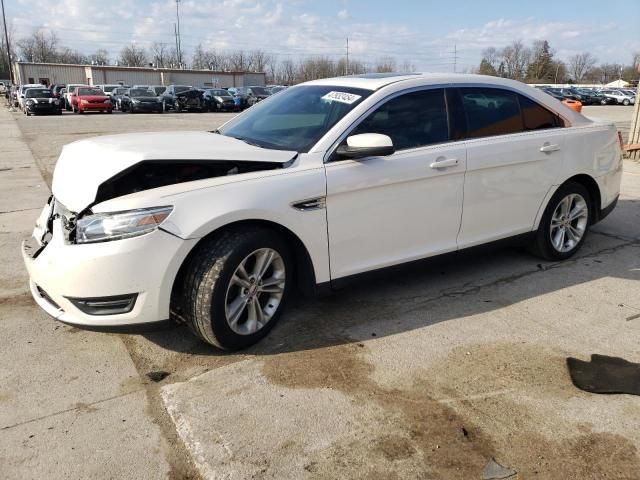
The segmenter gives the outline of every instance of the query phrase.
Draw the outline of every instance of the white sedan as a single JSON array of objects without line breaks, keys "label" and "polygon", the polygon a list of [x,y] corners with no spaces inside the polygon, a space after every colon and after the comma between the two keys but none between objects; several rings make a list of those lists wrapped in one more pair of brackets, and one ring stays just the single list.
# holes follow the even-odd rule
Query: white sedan
[{"label": "white sedan", "polygon": [[613,124],[593,122],[542,92],[516,81],[473,75],[375,74],[319,80],[292,87],[261,102],[213,132],[125,134],[79,141],[65,146],[56,166],[51,197],[22,249],[34,298],[41,307],[62,322],[95,328],[114,327],[173,319],[187,323],[198,336],[219,348],[238,349],[255,343],[272,329],[294,288],[310,293],[323,292],[368,272],[508,238],[526,239],[535,253],[549,260],[566,260],[582,246],[589,227],[607,215],[617,204],[622,171],[621,140]]}]

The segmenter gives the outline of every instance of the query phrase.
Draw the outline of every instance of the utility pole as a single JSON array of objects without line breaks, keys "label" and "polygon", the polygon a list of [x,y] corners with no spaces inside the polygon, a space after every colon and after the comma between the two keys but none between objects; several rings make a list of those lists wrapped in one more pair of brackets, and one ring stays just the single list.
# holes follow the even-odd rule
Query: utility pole
[{"label": "utility pole", "polygon": [[454,43],[454,61],[453,72],[456,73],[457,65],[457,58],[458,60],[457,53],[457,44]]},{"label": "utility pole", "polygon": [[7,51],[7,58],[10,78],[11,84],[14,84],[14,77],[11,60],[11,52],[8,34],[6,22],[4,0],[0,0],[2,8],[2,13],[4,29],[6,47]]},{"label": "utility pole", "polygon": [[176,50],[176,60],[178,63],[178,67],[176,68],[180,68],[180,55],[178,37],[177,28],[175,22],[174,24],[174,30]]},{"label": "utility pole", "polygon": [[349,75],[349,39],[347,36],[346,41],[346,56],[345,71],[345,75]]},{"label": "utility pole", "polygon": [[[635,160],[640,160],[640,102],[636,101],[630,129],[628,141],[629,157]],[[638,56],[636,60],[636,68],[640,74],[640,56]],[[637,92],[636,99],[640,94],[640,81],[637,87]]]},{"label": "utility pole", "polygon": [[180,0],[176,0],[176,9],[177,25],[176,36],[177,52],[178,62],[180,66],[182,63],[181,40],[180,31],[180,25],[179,6]]}]

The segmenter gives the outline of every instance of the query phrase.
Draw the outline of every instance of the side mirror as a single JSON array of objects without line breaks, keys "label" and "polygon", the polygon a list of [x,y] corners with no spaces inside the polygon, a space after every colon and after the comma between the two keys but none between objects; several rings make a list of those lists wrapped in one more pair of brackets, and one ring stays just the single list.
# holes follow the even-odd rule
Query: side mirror
[{"label": "side mirror", "polygon": [[386,135],[374,133],[367,133],[358,135],[348,136],[346,145],[340,145],[336,151],[337,155],[345,158],[356,159],[375,156],[387,156],[395,153],[395,148],[390,137]]}]

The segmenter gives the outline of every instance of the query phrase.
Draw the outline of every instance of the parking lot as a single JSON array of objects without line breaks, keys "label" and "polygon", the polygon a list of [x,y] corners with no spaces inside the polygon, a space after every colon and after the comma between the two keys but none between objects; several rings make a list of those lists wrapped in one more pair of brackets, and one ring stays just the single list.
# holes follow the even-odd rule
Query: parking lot
[{"label": "parking lot", "polygon": [[[98,478],[108,471],[110,478],[403,478],[478,479],[490,458],[518,473],[512,479],[637,479],[640,471],[640,401],[631,395],[593,395],[573,387],[565,364],[567,356],[588,359],[594,352],[640,362],[640,163],[625,160],[621,199],[615,211],[592,231],[579,255],[563,263],[543,262],[519,249],[492,250],[419,266],[318,299],[295,299],[274,332],[258,345],[239,353],[220,353],[198,340],[182,327],[135,334],[107,334],[86,331],[56,323],[39,310],[29,296],[19,246],[46,200],[55,163],[63,144],[95,135],[164,130],[213,130],[235,114],[218,113],[77,115],[30,117],[0,109],[4,138],[0,168],[0,248],[4,261],[0,269],[0,334],[5,341],[0,353],[0,471],[9,478]],[[633,107],[585,107],[582,113],[615,121],[622,132],[627,133]]]}]

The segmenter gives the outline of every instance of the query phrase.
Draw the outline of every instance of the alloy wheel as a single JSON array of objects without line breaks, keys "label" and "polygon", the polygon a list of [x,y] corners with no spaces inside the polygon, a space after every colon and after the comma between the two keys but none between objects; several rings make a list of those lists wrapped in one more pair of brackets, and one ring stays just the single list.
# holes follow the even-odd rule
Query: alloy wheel
[{"label": "alloy wheel", "polygon": [[550,231],[551,243],[556,251],[564,253],[570,251],[578,245],[584,236],[588,223],[589,212],[587,204],[585,200],[580,194],[573,193],[564,197],[559,203],[555,209],[551,218],[551,226]]},{"label": "alloy wheel", "polygon": [[286,274],[284,260],[278,252],[270,248],[264,248],[255,251],[247,256],[237,267],[228,285],[225,300],[225,310],[227,323],[234,332],[241,335],[249,335],[255,333],[264,327],[271,319],[278,309],[284,293],[286,282]]}]

